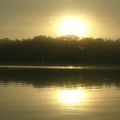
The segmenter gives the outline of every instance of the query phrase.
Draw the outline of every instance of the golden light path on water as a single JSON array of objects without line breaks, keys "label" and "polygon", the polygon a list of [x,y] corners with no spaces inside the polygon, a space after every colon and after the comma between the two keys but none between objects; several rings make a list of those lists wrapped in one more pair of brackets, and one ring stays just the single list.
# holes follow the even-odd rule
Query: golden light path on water
[{"label": "golden light path on water", "polygon": [[85,104],[83,103],[87,100],[85,99],[88,99],[88,95],[86,91],[80,88],[71,88],[69,89],[63,89],[58,91],[57,93],[57,97],[60,103],[64,106],[74,106],[82,104]]}]

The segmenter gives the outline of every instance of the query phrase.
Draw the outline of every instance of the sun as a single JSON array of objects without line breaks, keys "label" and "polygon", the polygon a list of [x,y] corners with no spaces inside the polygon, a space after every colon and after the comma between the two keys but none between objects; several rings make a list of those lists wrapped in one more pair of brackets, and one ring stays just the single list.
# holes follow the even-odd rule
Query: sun
[{"label": "sun", "polygon": [[60,21],[58,26],[59,32],[61,35],[73,35],[82,36],[86,35],[86,34],[88,30],[87,22],[86,24],[84,20],[83,22],[83,20],[76,17],[68,16],[69,17],[65,17]]}]

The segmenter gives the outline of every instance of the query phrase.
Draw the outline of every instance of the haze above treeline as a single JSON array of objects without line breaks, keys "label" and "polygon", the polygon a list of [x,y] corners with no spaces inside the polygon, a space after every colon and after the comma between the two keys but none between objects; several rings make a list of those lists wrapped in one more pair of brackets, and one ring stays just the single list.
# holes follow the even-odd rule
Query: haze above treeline
[{"label": "haze above treeline", "polygon": [[11,40],[7,38],[1,39],[0,40],[0,64],[3,65],[97,65],[116,65],[120,64],[120,39],[113,40],[109,39],[99,38],[80,38],[76,36],[73,35],[63,36],[55,38],[47,36],[43,36],[41,35],[33,38],[24,39],[20,40]]},{"label": "haze above treeline", "polygon": [[89,23],[90,30],[88,30],[87,36],[92,37],[90,36],[97,37],[103,37],[118,38],[120,35],[120,12],[119,14],[120,8],[120,0],[0,0],[0,38],[8,37],[9,38],[16,38],[20,39],[22,38],[26,38],[39,35],[39,34],[43,34],[53,36],[59,36],[59,26],[58,24],[61,19],[66,16],[70,16],[79,18],[80,16],[80,19],[84,20],[85,23]]}]

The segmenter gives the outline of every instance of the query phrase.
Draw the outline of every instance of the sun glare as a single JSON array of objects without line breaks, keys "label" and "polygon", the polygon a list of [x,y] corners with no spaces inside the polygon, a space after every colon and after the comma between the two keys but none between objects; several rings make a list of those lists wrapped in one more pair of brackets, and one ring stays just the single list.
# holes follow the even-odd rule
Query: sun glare
[{"label": "sun glare", "polygon": [[83,101],[84,101],[85,97],[85,95],[83,91],[81,90],[73,90],[69,89],[71,90],[63,90],[59,93],[59,97],[60,97],[62,103],[66,105],[76,105]]},{"label": "sun glare", "polygon": [[70,17],[72,16],[68,17],[64,17],[60,22],[58,26],[60,27],[58,28],[61,35],[72,35],[83,36],[87,33],[88,29],[87,23],[84,23],[86,22],[76,17]]}]

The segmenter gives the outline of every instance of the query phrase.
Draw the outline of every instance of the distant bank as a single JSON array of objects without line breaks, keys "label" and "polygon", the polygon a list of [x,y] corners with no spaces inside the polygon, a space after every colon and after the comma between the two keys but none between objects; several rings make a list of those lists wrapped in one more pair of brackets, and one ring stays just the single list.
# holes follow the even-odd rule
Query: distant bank
[{"label": "distant bank", "polygon": [[106,66],[107,64],[109,66],[114,65],[120,65],[120,39],[115,40],[99,38],[93,39],[95,38],[83,38],[81,39],[76,36],[64,36],[56,38],[49,37],[45,36],[39,36],[29,39],[19,40],[1,39],[0,42],[0,64],[3,65],[40,65],[45,66],[49,65],[53,66],[58,65],[68,66],[71,65],[75,66],[86,65],[102,65]]}]

